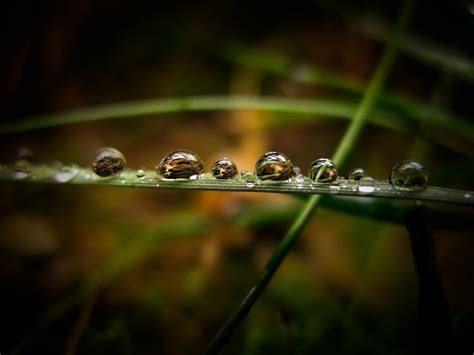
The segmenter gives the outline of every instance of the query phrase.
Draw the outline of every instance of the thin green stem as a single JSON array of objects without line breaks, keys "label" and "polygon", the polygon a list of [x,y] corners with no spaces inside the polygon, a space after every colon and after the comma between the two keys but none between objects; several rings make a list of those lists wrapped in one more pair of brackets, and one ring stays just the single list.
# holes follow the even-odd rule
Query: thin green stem
[{"label": "thin green stem", "polygon": [[[217,354],[229,340],[235,330],[245,318],[274,275],[280,265],[298,238],[317,207],[321,198],[319,194],[309,197],[302,210],[285,235],[260,274],[255,285],[240,305],[216,335],[207,349],[206,354]],[[366,90],[354,117],[339,144],[333,157],[336,163],[343,164],[355,143],[367,118],[386,79],[396,59],[397,53],[398,38],[403,31],[407,24],[414,5],[413,1],[407,0],[404,5],[397,23],[396,31],[391,38],[383,55],[381,61]]]}]

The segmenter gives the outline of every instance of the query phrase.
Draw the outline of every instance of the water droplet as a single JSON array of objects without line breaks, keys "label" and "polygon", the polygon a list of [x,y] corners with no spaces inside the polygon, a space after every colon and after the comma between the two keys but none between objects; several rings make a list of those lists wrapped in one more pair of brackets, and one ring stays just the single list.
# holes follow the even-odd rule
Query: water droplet
[{"label": "water droplet", "polygon": [[330,191],[331,193],[335,193],[339,192],[340,188],[339,186],[335,185],[331,185],[330,187],[329,185]]},{"label": "water droplet", "polygon": [[215,179],[230,179],[234,178],[237,174],[237,168],[234,162],[227,158],[223,158],[218,160],[213,164],[211,171]]},{"label": "water droplet", "polygon": [[137,178],[142,179],[144,179],[146,177],[146,173],[145,170],[142,169],[138,169],[136,174]]},{"label": "water droplet", "polygon": [[20,180],[24,179],[29,176],[30,172],[22,171],[15,171],[13,175],[14,179]]},{"label": "water droplet", "polygon": [[255,185],[255,181],[253,180],[247,180],[246,182],[246,186],[249,188],[253,188]]},{"label": "water droplet", "polygon": [[394,165],[390,173],[389,178],[390,184],[395,188],[399,190],[412,191],[417,191],[422,190],[426,188],[428,183],[428,175],[426,170],[420,163],[413,161],[405,160]]},{"label": "water droplet", "polygon": [[16,161],[15,166],[14,168],[15,172],[23,172],[29,174],[31,171],[33,167],[32,163],[28,160],[21,159]]},{"label": "water droplet", "polygon": [[302,175],[298,175],[297,177],[296,175],[295,181],[299,184],[300,184],[304,183],[305,179],[304,181],[304,176]]},{"label": "water droplet", "polygon": [[361,168],[355,168],[350,172],[349,177],[350,180],[354,180],[357,181],[361,179],[365,176],[365,170]]},{"label": "water droplet", "polygon": [[114,148],[106,147],[98,150],[94,155],[92,162],[92,168],[95,173],[99,176],[104,177],[115,175],[119,175],[124,169],[126,165],[126,161],[125,158],[121,152]]},{"label": "water droplet", "polygon": [[301,171],[300,167],[296,166],[294,166],[293,169],[293,176],[297,176],[301,175]]},{"label": "water droplet", "polygon": [[79,171],[77,168],[70,166],[62,166],[53,176],[54,180],[60,183],[65,183],[70,181],[77,175]]},{"label": "water droplet", "polygon": [[359,182],[358,189],[359,192],[366,193],[371,193],[375,191],[375,182],[373,178],[369,177],[362,177]]},{"label": "water droplet", "polygon": [[332,182],[336,180],[338,175],[335,163],[329,159],[325,158],[321,158],[316,160],[312,163],[309,171],[309,175],[312,181],[318,183],[328,183]]},{"label": "water droplet", "polygon": [[156,187],[160,187],[160,184],[158,183],[155,184]]},{"label": "water droplet", "polygon": [[267,152],[258,159],[255,166],[255,174],[259,180],[289,180],[293,174],[293,166],[291,162],[287,156],[281,153],[277,152]]},{"label": "water droplet", "polygon": [[466,198],[470,198],[472,196],[468,193],[467,193],[463,196]]},{"label": "water droplet", "polygon": [[182,149],[169,152],[161,161],[157,167],[158,174],[164,178],[169,179],[188,179],[194,175],[199,175],[203,173],[204,167],[203,161],[193,151]]},{"label": "water droplet", "polygon": [[191,180],[197,180],[199,179],[201,175],[195,174],[196,175],[192,175],[188,178]]}]

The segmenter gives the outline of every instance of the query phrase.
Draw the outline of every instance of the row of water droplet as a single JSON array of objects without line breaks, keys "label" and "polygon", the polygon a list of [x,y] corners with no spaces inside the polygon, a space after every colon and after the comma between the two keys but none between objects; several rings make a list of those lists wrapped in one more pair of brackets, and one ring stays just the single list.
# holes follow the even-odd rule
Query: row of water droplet
[{"label": "row of water droplet", "polygon": [[[299,168],[294,167],[290,159],[282,153],[272,151],[264,154],[256,161],[254,174],[244,170],[239,174],[235,163],[230,158],[222,158],[213,163],[211,172],[214,179],[221,180],[239,178],[247,182],[247,186],[251,187],[259,181],[294,181],[301,184],[306,180]],[[201,158],[192,151],[183,149],[172,151],[165,155],[156,168],[158,176],[164,179],[187,179],[191,180],[200,179],[204,172],[204,164]],[[394,165],[389,175],[389,181],[396,189],[410,191],[423,190],[428,185],[428,175],[425,168],[418,162],[405,160]],[[113,148],[102,148],[93,156],[92,169],[98,176],[105,177],[119,174],[126,168],[126,160],[122,153]],[[312,183],[325,184],[337,182],[339,178],[336,164],[328,158],[321,158],[316,160],[309,166],[308,177]],[[364,169],[356,168],[349,174],[349,180],[359,182],[359,191],[368,193],[375,190],[375,180],[366,175]],[[138,178],[145,178],[145,170],[140,170],[136,173]]]}]

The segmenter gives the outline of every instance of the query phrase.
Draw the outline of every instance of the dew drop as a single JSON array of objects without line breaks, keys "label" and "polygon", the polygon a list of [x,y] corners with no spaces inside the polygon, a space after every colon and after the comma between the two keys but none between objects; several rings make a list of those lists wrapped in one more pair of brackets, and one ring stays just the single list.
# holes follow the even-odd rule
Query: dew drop
[{"label": "dew drop", "polygon": [[263,180],[276,180],[274,181],[288,180],[292,177],[293,173],[293,167],[292,163],[289,158],[285,155],[281,153],[277,152],[267,152],[258,159],[255,166],[255,174],[258,179]]},{"label": "dew drop", "polygon": [[114,148],[106,147],[98,150],[94,155],[92,162],[92,169],[98,176],[105,177],[116,175],[119,175],[124,169],[126,165],[126,161],[125,158],[121,152]]},{"label": "dew drop", "polygon": [[14,179],[19,180],[21,180],[27,178],[30,174],[30,172],[22,171],[15,171],[13,175]]},{"label": "dew drop", "polygon": [[160,162],[157,167],[157,173],[164,178],[169,179],[188,179],[192,176],[202,174],[204,169],[204,164],[200,157],[193,152],[184,149],[169,152]]},{"label": "dew drop", "polygon": [[472,196],[468,193],[467,193],[463,196],[466,198],[470,198]]},{"label": "dew drop", "polygon": [[312,163],[309,171],[309,175],[312,181],[318,183],[328,183],[332,182],[336,180],[338,175],[335,163],[329,159],[325,158],[321,158],[316,160]]},{"label": "dew drop", "polygon": [[361,168],[355,168],[350,172],[349,177],[350,180],[358,181],[362,179],[365,175],[365,170]]},{"label": "dew drop", "polygon": [[371,193],[375,191],[375,182],[373,178],[369,177],[362,177],[359,181],[358,190],[359,192],[366,193]]},{"label": "dew drop", "polygon": [[201,175],[195,174],[196,175],[191,175],[189,178],[189,180],[197,180],[199,179]]},{"label": "dew drop", "polygon": [[422,190],[426,188],[428,183],[428,175],[426,170],[420,163],[413,161],[405,160],[394,165],[390,173],[389,178],[390,183],[395,189],[407,191],[418,191]]},{"label": "dew drop", "polygon": [[246,182],[246,186],[249,188],[251,188],[255,187],[255,181],[253,180],[247,180]]},{"label": "dew drop", "polygon": [[302,175],[297,175],[295,179],[296,183],[300,184],[304,183],[305,179],[304,181],[304,176]]},{"label": "dew drop", "polygon": [[136,174],[137,178],[142,179],[144,179],[146,177],[146,173],[145,170],[142,169],[138,169]]},{"label": "dew drop", "polygon": [[54,180],[60,183],[65,183],[70,181],[77,175],[79,171],[77,168],[70,166],[63,166],[59,168],[59,169],[53,176]]},{"label": "dew drop", "polygon": [[227,158],[221,158],[214,163],[211,170],[213,175],[215,179],[230,179],[234,178],[237,174],[238,173],[237,168],[234,162]]}]

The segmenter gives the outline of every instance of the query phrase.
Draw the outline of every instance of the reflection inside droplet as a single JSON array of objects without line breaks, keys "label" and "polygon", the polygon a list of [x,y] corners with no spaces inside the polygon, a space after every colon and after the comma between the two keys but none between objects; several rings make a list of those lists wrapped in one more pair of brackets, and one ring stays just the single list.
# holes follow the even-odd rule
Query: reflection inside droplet
[{"label": "reflection inside droplet", "polygon": [[164,178],[169,179],[189,179],[190,177],[202,174],[204,169],[204,163],[198,155],[191,151],[184,149],[169,152],[160,162],[157,167],[158,174]]}]

